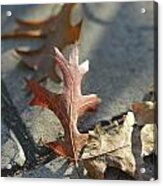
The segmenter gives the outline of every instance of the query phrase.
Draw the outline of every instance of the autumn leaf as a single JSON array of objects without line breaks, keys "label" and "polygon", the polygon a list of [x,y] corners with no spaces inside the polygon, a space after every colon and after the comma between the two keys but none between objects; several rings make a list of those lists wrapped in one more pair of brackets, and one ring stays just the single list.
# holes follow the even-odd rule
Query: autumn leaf
[{"label": "autumn leaf", "polygon": [[156,103],[155,103],[151,101],[145,101],[143,102],[137,102],[133,103],[131,107],[135,115],[138,125],[142,126],[148,123],[148,124],[150,123],[152,124],[156,122],[155,112],[156,110]]},{"label": "autumn leaf", "polygon": [[[109,127],[108,125],[106,129],[97,124],[94,130],[89,132],[89,135],[88,142],[83,151],[82,157],[84,164],[85,168],[87,169],[88,173],[92,178],[99,179],[104,179],[104,172],[107,166],[116,167],[121,168],[119,169],[124,170],[132,175],[134,175],[136,168],[134,157],[131,150],[131,137],[135,120],[132,112],[128,112],[127,115],[122,115],[123,121],[123,123],[117,125],[117,121],[115,120],[114,120]],[[96,175],[93,171],[96,166],[95,170],[98,170],[98,178]]]},{"label": "autumn leaf", "polygon": [[26,51],[24,50],[19,49],[15,49],[15,55],[17,55],[21,57],[23,62],[24,63],[29,67],[35,70],[40,70],[43,74],[48,75],[53,79],[57,79],[57,77],[54,66],[53,60],[51,56],[53,53],[53,46],[55,46],[61,50],[66,46],[70,44],[72,44],[79,40],[82,22],[81,20],[77,25],[73,26],[71,24],[71,13],[75,3],[69,3],[71,4],[67,4],[63,5],[62,9],[58,15],[56,16],[52,16],[47,19],[42,21],[38,20],[25,21],[18,19],[17,18],[16,22],[18,26],[15,30],[8,33],[2,35],[2,39],[11,38],[28,38],[26,39],[33,38],[42,38],[44,39],[44,43],[40,48],[33,50]]},{"label": "autumn leaf", "polygon": [[144,101],[140,102],[136,102],[131,105],[131,109],[133,110],[137,124],[138,126],[142,127],[141,132],[142,149],[142,156],[146,156],[151,154],[151,152],[158,154],[157,153],[157,118],[156,120],[157,114],[157,110],[155,92],[152,86],[152,89],[145,95]]},{"label": "autumn leaf", "polygon": [[[96,179],[105,179],[104,174],[107,167],[113,167],[117,168],[133,177],[137,179],[141,179],[141,174],[138,172],[143,164],[144,163],[143,158],[146,155],[148,155],[154,152],[156,143],[155,138],[155,134],[154,130],[156,125],[152,124],[147,125],[142,128],[140,132],[134,129],[135,119],[133,112],[130,111],[125,114],[124,112],[121,116],[116,117],[110,121],[110,125],[104,126],[97,124],[94,130],[89,132],[88,141],[82,152],[81,158],[82,158],[84,166],[88,173],[89,177]],[[137,141],[140,137],[140,142]],[[134,150],[137,154],[135,156]]]},{"label": "autumn leaf", "polygon": [[158,134],[157,133],[157,127],[154,122],[153,124],[150,123],[149,125],[148,123],[142,128],[141,133],[140,137],[141,135],[142,146],[142,151],[141,156],[144,156],[142,157],[150,155],[152,153],[158,154],[157,153],[157,145],[156,143],[157,139],[156,139]]},{"label": "autumn leaf", "polygon": [[63,76],[64,86],[62,94],[57,94],[50,92],[33,80],[28,80],[27,85],[28,89],[34,94],[34,98],[31,102],[31,105],[39,105],[48,108],[54,112],[59,119],[63,127],[64,131],[64,141],[60,140],[54,142],[50,142],[45,145],[51,148],[54,152],[54,153],[59,155],[68,157],[71,160],[77,162],[78,160],[78,153],[81,149],[86,143],[89,134],[83,134],[78,131],[77,124],[78,118],[80,117],[88,111],[92,111],[96,110],[97,106],[100,102],[100,99],[94,94],[86,95],[82,95],[81,90],[81,81],[84,75],[89,69],[89,64],[88,60],[80,65],[78,64],[79,60],[78,48],[75,44],[70,54],[69,60],[65,59],[61,52],[55,47],[55,60],[59,67],[61,71]]}]

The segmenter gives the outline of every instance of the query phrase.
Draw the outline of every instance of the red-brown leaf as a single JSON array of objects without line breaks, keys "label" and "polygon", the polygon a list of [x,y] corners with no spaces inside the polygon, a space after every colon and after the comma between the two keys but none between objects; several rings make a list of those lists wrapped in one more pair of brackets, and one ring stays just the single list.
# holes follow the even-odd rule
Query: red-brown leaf
[{"label": "red-brown leaf", "polygon": [[34,98],[31,102],[32,105],[39,105],[51,109],[56,115],[59,119],[63,127],[64,131],[64,141],[50,142],[46,144],[49,147],[57,154],[65,156],[74,161],[77,162],[78,158],[78,153],[85,144],[87,140],[88,134],[82,134],[78,131],[77,124],[78,118],[84,114],[85,112],[95,110],[97,106],[100,102],[100,100],[95,94],[85,95],[81,95],[81,81],[85,73],[89,70],[88,67],[89,63],[90,62],[86,61],[80,65],[78,63],[78,48],[75,44],[69,57],[69,61],[66,59],[64,57],[56,47],[55,50],[55,60],[59,67],[63,75],[64,87],[63,93],[58,95],[54,93],[50,92],[38,84],[36,81],[32,80],[27,81],[27,86],[32,93],[34,94]]}]

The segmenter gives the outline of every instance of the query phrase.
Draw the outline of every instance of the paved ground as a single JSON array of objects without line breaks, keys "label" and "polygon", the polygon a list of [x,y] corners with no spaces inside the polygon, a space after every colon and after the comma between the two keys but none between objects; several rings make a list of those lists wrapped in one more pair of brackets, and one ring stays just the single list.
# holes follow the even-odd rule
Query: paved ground
[{"label": "paved ground", "polygon": [[[80,15],[84,16],[84,24],[82,30],[80,50],[80,61],[90,59],[90,71],[86,76],[83,83],[83,93],[95,92],[102,98],[102,103],[97,113],[89,116],[81,121],[83,130],[89,128],[99,120],[106,120],[128,109],[131,103],[135,101],[140,101],[153,83],[154,67],[154,45],[153,36],[154,32],[153,27],[153,2],[134,2],[130,3],[121,3],[83,4],[77,12],[73,11],[76,18],[80,18]],[[2,125],[2,168],[5,168],[4,174],[13,174],[5,169],[10,165],[16,169],[19,169],[24,160],[22,157],[17,157],[21,149],[16,146],[16,140],[18,140],[31,164],[37,161],[29,155],[31,151],[35,154],[44,153],[44,149],[38,150],[36,145],[41,137],[46,140],[54,140],[61,129],[58,121],[50,111],[36,107],[30,108],[27,104],[30,98],[24,89],[24,77],[30,77],[33,72],[19,63],[19,60],[13,57],[12,52],[14,47],[23,46],[33,48],[42,43],[38,40],[34,41],[18,40],[2,40],[2,78],[3,82],[2,87],[2,116],[3,120]],[[32,5],[22,6],[2,6],[2,33],[11,30],[14,26],[16,17],[23,18],[44,18],[55,12],[54,5]],[[62,178],[70,174],[72,170],[67,169],[65,163],[59,159],[56,159],[47,164],[42,160],[42,166],[31,171],[20,171],[17,176],[30,177],[58,177]],[[6,17],[5,12],[10,9],[13,13],[11,17]],[[69,177],[78,178],[79,174],[74,173]],[[141,14],[141,8],[145,8],[147,13]],[[72,20],[76,19],[72,15]],[[48,161],[53,157],[48,157]],[[13,126],[11,123],[14,121]],[[11,131],[15,134],[14,136]]]}]

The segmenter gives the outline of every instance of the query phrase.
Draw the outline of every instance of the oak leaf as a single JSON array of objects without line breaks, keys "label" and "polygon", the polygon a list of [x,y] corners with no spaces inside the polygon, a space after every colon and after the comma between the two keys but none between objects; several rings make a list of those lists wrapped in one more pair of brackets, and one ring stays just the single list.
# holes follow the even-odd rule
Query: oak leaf
[{"label": "oak leaf", "polygon": [[81,149],[86,143],[89,134],[83,134],[78,131],[77,124],[78,118],[80,117],[88,111],[92,111],[96,110],[97,106],[100,102],[100,99],[94,94],[86,95],[82,95],[81,90],[81,81],[84,75],[89,69],[89,60],[86,61],[80,65],[78,64],[79,60],[78,48],[75,44],[70,54],[69,60],[65,59],[61,52],[55,47],[55,60],[61,71],[62,72],[64,85],[63,92],[62,94],[56,94],[49,91],[43,87],[33,80],[27,80],[27,86],[30,91],[34,94],[34,98],[31,102],[31,105],[39,105],[48,108],[53,111],[60,121],[63,127],[64,131],[64,141],[60,140],[53,142],[49,142],[45,145],[53,150],[55,154],[68,157],[71,160],[77,162],[79,158],[78,155]]},{"label": "oak leaf", "polygon": [[129,111],[129,112],[122,114],[121,117],[114,117],[118,119],[113,119],[110,123],[110,125],[104,126],[97,124],[94,130],[89,132],[88,142],[84,148],[81,157],[83,161],[84,166],[87,171],[89,176],[94,179],[104,179],[106,168],[113,167],[117,168],[133,177],[137,179],[141,179],[141,175],[139,172],[140,168],[144,165],[143,157],[150,154],[154,152],[156,143],[154,129],[156,125],[152,124],[147,125],[142,128],[141,131],[137,130],[139,126],[137,124],[135,131],[135,118],[133,112]]},{"label": "oak leaf", "polygon": [[75,3],[69,3],[71,4],[67,4],[63,5],[62,9],[58,15],[49,17],[48,19],[40,21],[41,20],[25,20],[16,19],[17,27],[15,30],[8,33],[2,35],[2,39],[9,38],[40,38],[44,39],[44,44],[40,47],[38,49],[26,51],[26,50],[19,49],[15,49],[16,55],[20,56],[25,64],[32,69],[41,71],[43,74],[48,75],[53,79],[58,79],[58,77],[56,73],[54,68],[52,68],[52,65],[54,65],[53,60],[51,56],[53,51],[53,46],[55,46],[61,50],[66,46],[70,44],[72,44],[79,40],[82,22],[82,20],[77,24],[74,26],[71,25],[71,13]]},{"label": "oak leaf", "polygon": [[[99,179],[104,179],[104,173],[107,166],[116,167],[120,168],[122,170],[127,172],[131,175],[134,175],[136,168],[134,157],[132,153],[131,146],[131,137],[135,120],[134,116],[132,112],[128,112],[127,115],[122,115],[123,121],[123,123],[117,125],[116,120],[111,123],[107,128],[104,128],[99,125],[96,126],[94,130],[89,132],[89,135],[88,142],[83,151],[82,157],[84,164],[85,168],[87,169],[88,173],[92,178]],[[98,172],[98,176],[93,172],[94,168],[99,171]]]}]

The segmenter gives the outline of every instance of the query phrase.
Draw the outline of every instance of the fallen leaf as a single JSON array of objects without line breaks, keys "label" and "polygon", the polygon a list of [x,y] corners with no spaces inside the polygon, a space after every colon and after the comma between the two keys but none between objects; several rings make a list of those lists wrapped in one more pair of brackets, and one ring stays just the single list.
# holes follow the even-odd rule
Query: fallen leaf
[{"label": "fallen leaf", "polygon": [[131,109],[133,110],[137,123],[137,125],[142,127],[141,131],[140,132],[140,136],[142,144],[142,150],[141,155],[142,157],[150,155],[151,153],[155,153],[157,154],[157,123],[156,115],[157,117],[156,108],[156,93],[153,85],[149,89],[148,93],[146,94],[145,95],[142,102],[137,102],[132,104]]},{"label": "fallen leaf", "polygon": [[[143,156],[147,156],[153,153],[157,153],[157,126],[154,122],[154,118],[155,104],[149,101],[147,102],[134,103],[132,106],[134,112],[130,111],[122,114],[113,118],[106,126],[102,126],[97,124],[94,130],[89,132],[88,141],[82,152],[82,159],[85,167],[90,177],[96,179],[104,179],[105,172],[107,167],[115,167],[128,174],[136,179],[143,179],[142,173],[140,171],[144,164]],[[138,122],[136,126],[135,115]],[[141,122],[143,125],[139,126]]]},{"label": "fallen leaf", "polygon": [[104,179],[104,173],[107,167],[107,165],[105,159],[104,160],[103,156],[99,156],[95,158],[85,159],[83,160],[83,164],[85,168],[87,171],[87,173],[90,178],[97,179]]},{"label": "fallen leaf", "polygon": [[48,75],[53,79],[57,80],[59,79],[57,75],[54,67],[55,63],[53,63],[53,59],[51,56],[53,53],[53,46],[55,46],[61,50],[66,46],[70,44],[74,43],[79,40],[82,22],[81,20],[77,25],[73,26],[71,24],[71,13],[73,6],[74,8],[75,3],[71,3],[63,5],[62,9],[58,15],[56,16],[52,16],[47,19],[42,21],[38,20],[25,21],[18,19],[17,18],[16,22],[18,26],[15,30],[8,33],[2,35],[2,39],[11,38],[43,38],[44,40],[44,44],[40,48],[33,50],[26,51],[24,50],[19,49],[15,49],[15,55],[17,55],[21,57],[23,62],[24,63],[29,67],[35,70],[40,70],[43,74]]},{"label": "fallen leaf", "polygon": [[139,102],[133,103],[131,107],[132,107],[133,112],[134,112],[137,123],[137,124],[141,126],[147,124],[152,123],[150,124],[156,123],[156,118],[155,116],[156,112],[155,114],[156,109],[154,108],[156,108],[156,104],[155,103],[150,101],[145,101],[147,102]]},{"label": "fallen leaf", "polygon": [[[117,121],[112,121],[111,125],[108,126],[106,130],[105,128],[98,125],[97,125],[94,131],[89,132],[89,136],[87,144],[84,149],[81,158],[83,159],[84,165],[87,170],[89,175],[91,175],[92,178],[97,179],[102,179],[104,178],[104,174],[106,167],[117,167],[133,176],[135,174],[136,168],[136,164],[132,151],[131,134],[132,136],[133,126],[135,121],[134,116],[132,112],[128,112],[127,115],[122,114],[123,121],[124,122],[117,125]],[[99,170],[97,175],[95,170]]]},{"label": "fallen leaf", "polygon": [[142,128],[141,133],[142,149],[142,154],[141,154],[143,157],[151,154],[152,153],[156,153],[157,155],[157,145],[156,143],[157,139],[156,141],[157,135],[157,126],[154,124],[147,124]]},{"label": "fallen leaf", "polygon": [[76,162],[78,161],[78,153],[81,149],[87,142],[88,134],[82,134],[78,131],[77,124],[78,118],[80,117],[88,111],[92,111],[96,110],[97,105],[100,103],[100,99],[94,94],[86,95],[82,95],[81,90],[81,81],[84,75],[89,69],[89,64],[88,60],[80,65],[78,64],[79,58],[77,45],[74,45],[71,52],[69,56],[69,61],[65,59],[61,52],[55,47],[55,60],[59,67],[61,71],[63,76],[64,86],[62,94],[57,94],[50,92],[33,80],[28,80],[27,85],[28,89],[34,94],[34,98],[31,102],[32,105],[39,105],[48,108],[54,112],[59,119],[63,127],[64,131],[64,140],[58,140],[54,142],[50,142],[45,145],[51,148],[54,152],[54,153],[59,155],[68,157],[71,161],[72,160]]}]

